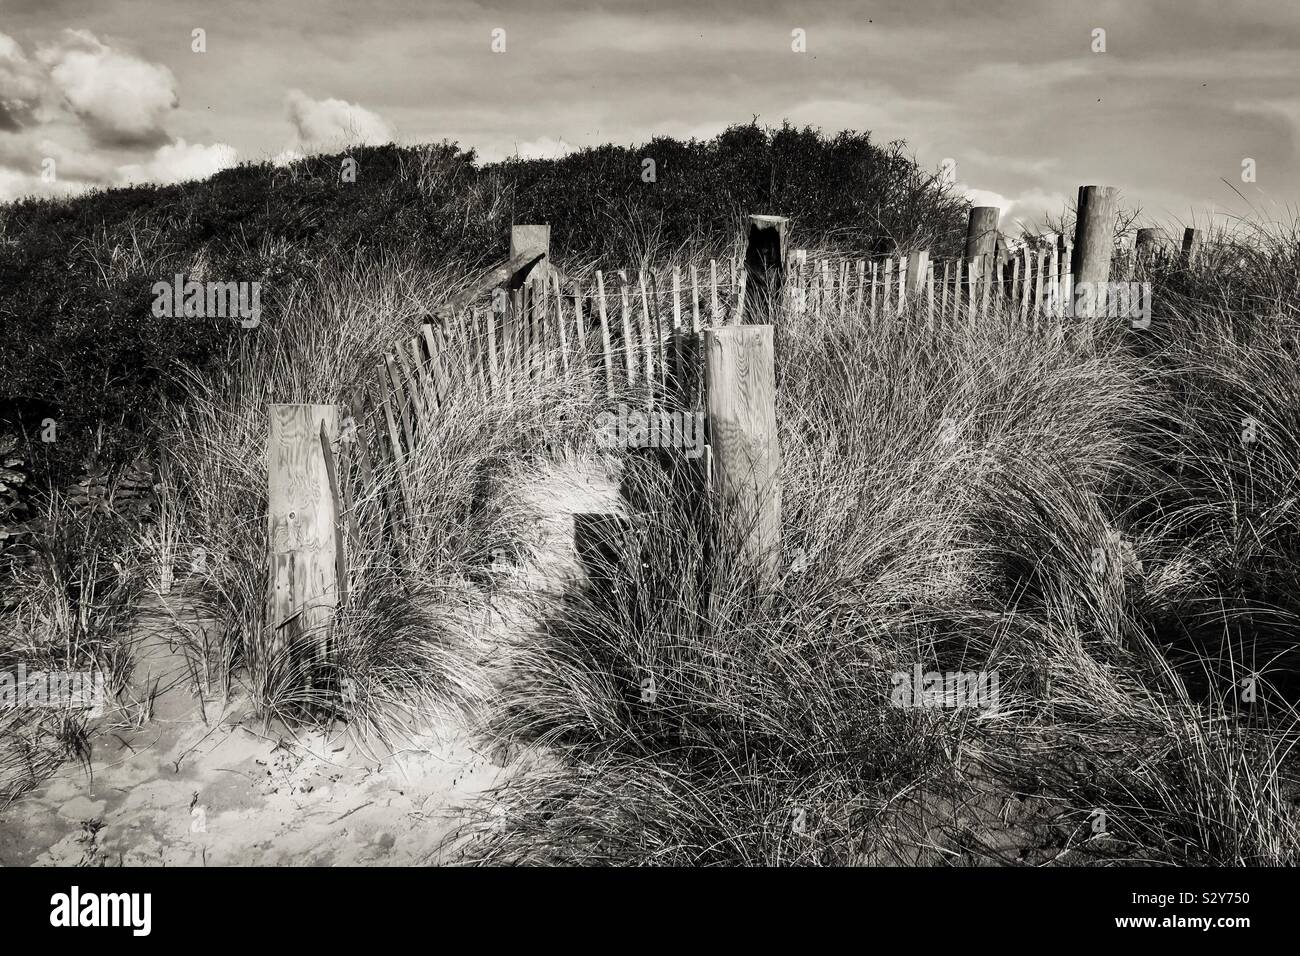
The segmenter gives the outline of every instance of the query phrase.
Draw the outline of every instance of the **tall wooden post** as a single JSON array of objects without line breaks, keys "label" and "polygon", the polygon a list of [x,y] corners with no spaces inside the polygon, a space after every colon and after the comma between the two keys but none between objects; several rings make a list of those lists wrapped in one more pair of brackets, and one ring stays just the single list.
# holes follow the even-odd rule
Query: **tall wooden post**
[{"label": "tall wooden post", "polygon": [[338,413],[335,405],[291,404],[269,404],[270,423],[267,454],[268,486],[269,587],[268,596],[269,618],[272,634],[269,660],[304,636],[316,636],[323,648],[326,629],[339,603],[336,552],[337,507],[331,488],[321,439],[322,427],[331,442],[338,441]]},{"label": "tall wooden post", "polygon": [[1075,238],[1071,263],[1074,291],[1074,315],[1082,319],[1105,314],[1107,287],[1109,281],[1113,244],[1114,222],[1119,192],[1114,186],[1080,186],[1077,205]]},{"label": "tall wooden post", "polygon": [[964,252],[964,259],[967,263],[978,257],[980,264],[980,276],[986,276],[992,269],[997,242],[1000,211],[999,207],[982,206],[972,208],[970,214]]},{"label": "tall wooden post", "polygon": [[783,216],[751,215],[748,219],[748,227],[745,257],[745,299],[743,311],[745,324],[763,324],[772,322],[775,311],[780,304],[784,281],[786,236],[789,220]]},{"label": "tall wooden post", "polygon": [[772,325],[744,325],[706,330],[704,339],[708,418],[714,487],[718,489],[725,532],[740,535],[742,553],[755,563],[767,581],[774,580],[778,566],[781,522],[780,454],[777,432],[775,401],[776,395]]}]

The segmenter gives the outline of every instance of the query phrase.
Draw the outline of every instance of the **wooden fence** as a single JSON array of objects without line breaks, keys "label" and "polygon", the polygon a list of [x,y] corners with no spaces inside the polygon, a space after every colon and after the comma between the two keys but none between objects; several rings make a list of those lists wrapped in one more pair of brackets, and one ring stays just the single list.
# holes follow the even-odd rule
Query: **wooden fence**
[{"label": "wooden fence", "polygon": [[[764,501],[741,502],[735,513],[757,516],[762,532],[744,535],[759,564],[776,573],[772,552],[779,537],[779,450],[774,443],[774,410],[750,405],[774,403],[775,386],[759,388],[726,366],[726,356],[771,369],[772,331],[734,348],[724,336],[709,339],[719,353],[700,363],[703,332],[827,311],[870,321],[922,321],[935,331],[993,316],[1037,331],[1072,314],[1075,274],[1087,274],[1092,282],[1141,273],[1144,257],[1115,251],[1106,239],[1113,191],[1082,186],[1075,242],[1056,236],[1036,237],[1013,247],[987,235],[988,210],[974,209],[965,251],[975,255],[935,262],[924,249],[886,257],[809,256],[805,250],[785,250],[785,219],[752,216],[746,256],[566,277],[549,262],[549,229],[517,226],[508,263],[489,274],[489,280],[388,347],[365,387],[348,396],[338,436],[322,432],[319,452],[333,492],[337,539],[350,548],[360,544],[353,504],[358,496],[375,489],[398,547],[413,516],[408,464],[422,442],[437,440],[440,418],[456,399],[493,402],[561,373],[580,371],[592,388],[609,396],[643,395],[648,403],[671,397],[679,407],[726,409],[728,429],[753,427],[753,434],[731,435],[740,446],[763,449],[758,470],[738,474],[730,458],[723,485]],[[339,581],[324,586],[347,589],[347,561],[342,547],[337,564]],[[750,391],[740,398],[714,393],[734,381]]]}]

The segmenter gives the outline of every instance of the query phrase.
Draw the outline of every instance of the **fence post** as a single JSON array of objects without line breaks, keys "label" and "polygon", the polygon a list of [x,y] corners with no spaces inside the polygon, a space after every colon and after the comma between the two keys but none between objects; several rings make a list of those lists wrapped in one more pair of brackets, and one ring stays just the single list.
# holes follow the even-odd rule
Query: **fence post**
[{"label": "fence post", "polygon": [[[521,257],[532,259],[539,255],[546,257],[533,267],[549,265],[550,229],[549,224],[525,224],[511,226],[509,249],[509,262],[515,262]],[[533,269],[525,269],[509,278],[509,288],[519,288]]]},{"label": "fence post", "polygon": [[1196,228],[1186,227],[1184,233],[1181,252],[1181,263],[1184,268],[1190,267],[1194,262],[1200,243],[1200,234]]},{"label": "fence post", "polygon": [[998,225],[1001,211],[998,207],[986,206],[972,207],[970,214],[963,258],[968,262],[978,257],[980,264],[978,276],[971,276],[970,281],[985,277],[991,270],[998,237]]},{"label": "fence post", "polygon": [[1115,187],[1090,185],[1079,187],[1076,217],[1076,227],[1071,263],[1073,286],[1072,315],[1077,318],[1091,318],[1106,314],[1106,299],[1113,248],[1114,219],[1119,191]]},{"label": "fence post", "polygon": [[1161,229],[1153,227],[1137,229],[1135,240],[1135,256],[1136,264],[1140,266],[1150,265],[1156,256],[1162,243]]},{"label": "fence post", "polygon": [[745,257],[745,288],[744,319],[747,324],[763,324],[772,322],[777,308],[780,304],[784,281],[786,236],[789,220],[784,217],[751,214],[748,218],[748,227]]},{"label": "fence post", "polygon": [[906,299],[910,300],[924,291],[929,262],[929,249],[911,252],[907,261],[907,278]]},{"label": "fence post", "polygon": [[326,627],[332,619],[339,602],[336,550],[337,505],[331,490],[321,437],[322,427],[331,442],[338,439],[338,413],[335,405],[311,404],[270,404],[267,454],[268,488],[269,591],[268,596],[272,634],[269,658],[296,643],[298,638],[313,634],[323,648]]},{"label": "fence post", "polygon": [[740,535],[742,553],[753,561],[768,582],[775,579],[779,558],[781,514],[780,455],[776,424],[773,327],[765,324],[706,329],[704,341],[708,423],[714,480],[720,499],[725,532]]}]

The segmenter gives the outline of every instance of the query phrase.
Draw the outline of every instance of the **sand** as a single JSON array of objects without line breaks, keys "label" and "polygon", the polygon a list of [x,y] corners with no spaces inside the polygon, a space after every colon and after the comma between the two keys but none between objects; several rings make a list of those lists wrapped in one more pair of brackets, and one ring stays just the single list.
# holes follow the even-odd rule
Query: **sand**
[{"label": "sand", "polygon": [[[141,608],[141,647],[133,683],[138,688],[158,686],[151,713],[142,721],[134,708],[108,713],[95,723],[89,767],[67,762],[51,777],[0,812],[0,865],[401,865],[455,863],[459,858],[453,836],[470,808],[492,819],[495,790],[533,763],[554,758],[525,747],[503,748],[478,734],[486,716],[452,712],[428,715],[427,725],[394,752],[371,741],[358,741],[344,728],[295,733],[280,725],[264,726],[238,694],[200,699],[168,626],[174,615],[188,627],[207,627],[178,596],[167,595]],[[536,603],[567,587],[579,572],[572,546],[572,513],[617,508],[615,485],[602,468],[568,460],[518,477],[518,492],[538,516],[526,534],[524,562],[501,575],[493,601],[496,641],[526,640]]]}]

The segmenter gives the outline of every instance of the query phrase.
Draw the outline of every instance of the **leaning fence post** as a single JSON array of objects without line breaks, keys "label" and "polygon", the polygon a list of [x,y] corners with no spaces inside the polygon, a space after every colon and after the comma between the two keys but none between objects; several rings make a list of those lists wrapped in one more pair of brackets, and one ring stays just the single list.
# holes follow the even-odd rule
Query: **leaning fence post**
[{"label": "leaning fence post", "polygon": [[1081,186],[1078,195],[1075,236],[1071,261],[1073,282],[1072,315],[1077,318],[1090,318],[1105,314],[1107,293],[1113,249],[1114,220],[1119,190],[1109,186]]},{"label": "leaning fence post", "polygon": [[[542,263],[550,264],[550,224],[522,224],[511,226],[509,246],[509,261],[513,263],[522,257],[536,261],[537,256],[544,256]],[[523,283],[534,266],[522,271],[516,276],[510,276],[510,288],[517,288]]]},{"label": "leaning fence post", "polygon": [[339,437],[337,406],[318,404],[272,404],[268,406],[270,423],[267,449],[269,570],[268,606],[272,636],[267,661],[308,635],[316,637],[319,648],[323,646],[325,632],[339,603],[336,530],[338,516],[322,445],[322,432],[333,442]]},{"label": "leaning fence post", "polygon": [[784,217],[751,214],[748,218],[748,227],[745,257],[745,292],[744,313],[747,324],[765,324],[773,321],[775,311],[780,302],[784,279],[786,234],[789,220]]},{"label": "leaning fence post", "polygon": [[770,324],[706,329],[704,340],[708,422],[714,482],[719,494],[724,533],[739,534],[742,554],[752,561],[769,583],[775,578],[779,559],[781,516],[780,458],[776,419],[773,328]]}]

